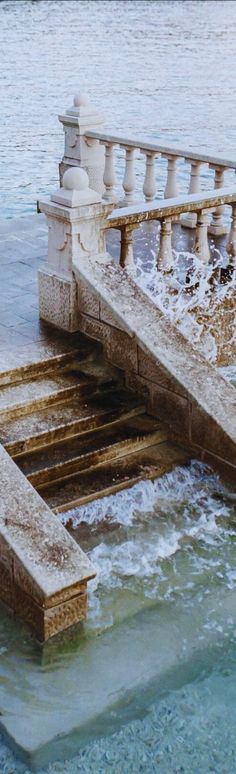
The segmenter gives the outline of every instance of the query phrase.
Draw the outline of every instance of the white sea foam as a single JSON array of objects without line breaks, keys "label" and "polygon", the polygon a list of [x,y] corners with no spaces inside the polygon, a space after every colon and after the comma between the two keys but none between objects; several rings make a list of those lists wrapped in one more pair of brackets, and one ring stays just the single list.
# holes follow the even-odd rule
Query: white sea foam
[{"label": "white sea foam", "polygon": [[[232,297],[236,288],[236,281],[235,272],[232,281],[225,284],[220,284],[214,279],[217,268],[226,265],[226,260],[219,252],[215,264],[203,265],[196,255],[188,252],[180,252],[174,251],[174,268],[172,274],[165,274],[156,268],[157,245],[155,250],[151,250],[151,259],[145,264],[141,255],[137,259],[137,274],[136,281],[141,288],[168,317],[191,343],[195,344],[209,361],[216,362],[217,358],[217,342],[215,336],[215,316],[223,307],[224,301]],[[190,268],[188,285],[186,285],[186,272]],[[207,318],[207,324],[202,318],[205,314]]]},{"label": "white sea foam", "polygon": [[[188,593],[194,586],[197,577],[205,576],[207,572],[227,576],[227,567],[222,568],[223,555],[218,549],[224,542],[231,507],[215,495],[223,492],[219,479],[202,463],[194,460],[189,467],[176,467],[173,471],[154,481],[143,481],[124,491],[77,508],[61,517],[65,523],[67,518],[76,530],[80,542],[80,527],[85,524],[91,528],[92,544],[89,555],[97,571],[97,577],[89,584],[90,596],[90,619],[96,627],[96,622],[102,618],[104,626],[104,608],[107,626],[113,623],[113,606],[109,597],[109,593],[138,595],[143,598],[171,598],[173,594]],[[109,611],[104,601],[108,594]],[[231,573],[232,567],[230,561],[228,569]],[[231,577],[227,580],[232,585]]]}]

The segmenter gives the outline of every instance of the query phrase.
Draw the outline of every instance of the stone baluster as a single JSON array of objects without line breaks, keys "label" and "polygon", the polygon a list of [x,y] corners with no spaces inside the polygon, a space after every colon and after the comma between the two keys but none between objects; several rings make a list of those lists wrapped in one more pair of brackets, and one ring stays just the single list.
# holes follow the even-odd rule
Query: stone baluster
[{"label": "stone baluster", "polygon": [[134,202],[135,198],[134,194],[135,194],[136,181],[134,160],[135,156],[135,148],[131,148],[128,145],[125,149],[126,153],[125,166],[125,171],[123,181],[123,187],[125,194],[125,200],[124,200],[126,204],[130,204]]},{"label": "stone baluster", "polygon": [[194,251],[203,264],[209,264],[210,254],[208,239],[208,215],[209,211],[202,210],[197,213],[196,236]]},{"label": "stone baluster", "polygon": [[133,225],[128,225],[121,228],[121,242],[120,259],[120,263],[121,267],[126,269],[128,271],[133,270],[134,266],[133,243],[133,230],[138,226],[131,224]]},{"label": "stone baluster", "polygon": [[[200,176],[201,162],[194,160],[190,160],[186,158],[185,161],[191,163],[191,169],[189,186],[188,193],[190,195],[198,194],[200,191]],[[187,213],[181,217],[180,221],[182,226],[190,228],[195,228],[197,221],[197,213]]]},{"label": "stone baluster", "polygon": [[[208,228],[209,233],[215,236],[219,236],[227,233],[228,231],[227,225],[223,223],[222,216],[224,212],[224,205],[219,205],[221,206],[216,207],[213,213],[212,220]],[[226,168],[221,166],[219,167],[209,164],[209,168],[213,169],[215,170],[215,174],[214,189],[216,190],[224,187],[224,174]]]},{"label": "stone baluster", "polygon": [[172,239],[172,231],[171,218],[168,217],[161,220],[160,239],[159,249],[157,262],[157,266],[158,270],[162,270],[165,272],[170,272],[173,267]]},{"label": "stone baluster", "polygon": [[236,268],[236,205],[232,205],[231,227],[229,237],[226,248],[229,256],[230,262],[229,260],[231,267],[232,265],[235,270]]},{"label": "stone baluster", "polygon": [[145,177],[143,187],[143,191],[146,202],[152,201],[155,197],[157,189],[156,183],[155,166],[155,159],[158,153],[147,151],[142,151],[142,153],[145,153],[146,159],[146,166]]},{"label": "stone baluster", "polygon": [[105,191],[103,195],[104,199],[110,202],[115,202],[116,198],[114,190],[116,183],[116,178],[114,162],[114,144],[110,143],[105,143],[105,166],[103,180],[105,188]]},{"label": "stone baluster", "polygon": [[164,198],[174,198],[178,196],[177,173],[176,163],[177,161],[177,157],[170,155],[162,154],[167,159],[168,163],[167,174],[167,180],[165,189],[164,194]]}]

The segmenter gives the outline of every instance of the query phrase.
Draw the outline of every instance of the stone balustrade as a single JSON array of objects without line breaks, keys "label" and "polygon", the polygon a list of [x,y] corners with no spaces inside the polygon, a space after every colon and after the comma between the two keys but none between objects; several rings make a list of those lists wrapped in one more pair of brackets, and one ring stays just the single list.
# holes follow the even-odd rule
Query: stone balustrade
[{"label": "stone balustrade", "polygon": [[[127,204],[134,203],[137,196],[137,180],[135,172],[135,164],[138,152],[145,156],[145,175],[142,190],[145,201],[150,202],[163,195],[165,199],[178,198],[180,191],[180,184],[178,180],[178,162],[183,159],[190,167],[190,175],[188,193],[190,195],[199,193],[201,188],[201,171],[205,166],[205,169],[214,170],[214,186],[212,184],[212,176],[208,175],[208,190],[212,189],[216,190],[224,187],[224,179],[226,170],[236,170],[236,162],[208,155],[192,153],[177,147],[167,147],[159,144],[137,139],[123,138],[118,135],[110,135],[99,132],[87,131],[86,138],[97,139],[106,148],[105,157],[105,165],[103,181],[105,189],[104,198],[116,204],[118,199],[116,195],[117,179],[115,171],[115,162],[114,155],[116,146],[125,151],[125,169],[122,184],[124,195],[121,199],[121,203]],[[208,232],[217,236],[227,233],[228,228],[223,219],[224,208],[221,204],[213,213],[212,222],[208,224]],[[166,160],[166,182],[163,194],[157,190],[157,181],[156,160],[160,157]],[[181,224],[186,227],[195,228],[197,220],[196,213],[192,212],[185,217],[181,218]]]},{"label": "stone balustrade", "polygon": [[[82,260],[91,256],[99,256],[99,260],[109,263],[111,259],[106,246],[106,233],[112,229],[120,232],[121,238],[119,262],[121,267],[133,273],[135,268],[134,253],[134,233],[141,224],[155,221],[160,223],[160,235],[157,258],[157,269],[165,273],[172,271],[174,267],[176,244],[174,251],[172,246],[173,224],[178,218],[196,216],[195,244],[192,252],[196,254],[204,266],[211,259],[208,236],[208,220],[212,211],[218,215],[218,210],[227,205],[232,210],[231,227],[226,246],[226,256],[223,260],[223,268],[230,279],[234,278],[236,267],[236,188],[225,188],[212,192],[188,195],[158,201],[115,208],[112,202],[107,201],[96,191],[90,188],[88,175],[83,169],[70,167],[64,174],[62,187],[52,195],[50,200],[41,201],[38,206],[40,211],[46,213],[49,229],[48,254],[48,265],[39,272],[39,299],[40,317],[62,329],[73,331],[78,330],[78,314],[76,282],[74,276],[74,269],[79,266]],[[126,186],[126,196],[130,194],[129,186],[127,181]],[[187,270],[188,278],[192,268],[188,266]]]},{"label": "stone balustrade", "polygon": [[213,211],[214,217],[218,217],[218,212],[225,205],[231,205],[232,209],[231,227],[226,247],[229,258],[229,265],[236,270],[236,188],[232,189],[223,188],[214,193],[199,194],[159,201],[156,206],[150,204],[133,206],[128,209],[125,207],[113,210],[106,220],[110,228],[118,229],[121,233],[120,265],[128,269],[133,268],[133,238],[134,230],[138,228],[141,223],[149,221],[160,221],[160,233],[159,250],[157,258],[157,268],[167,272],[173,268],[174,260],[172,245],[172,222],[180,216],[190,217],[194,214],[196,218],[196,231],[194,251],[203,264],[208,264],[210,257],[208,238],[208,228],[209,214]]},{"label": "stone balustrade", "polygon": [[[61,180],[66,167],[76,165],[84,167],[89,176],[90,187],[103,194],[105,200],[117,206],[126,206],[143,199],[147,202],[162,198],[177,198],[183,191],[183,179],[186,184],[186,174],[183,174],[183,164],[187,164],[189,168],[188,195],[200,193],[202,182],[208,191],[224,188],[225,182],[225,173],[236,171],[236,161],[215,155],[211,155],[172,145],[168,146],[164,143],[143,138],[125,136],[101,130],[102,118],[90,103],[85,94],[75,96],[73,106],[65,114],[58,116],[65,130],[65,152],[60,167]],[[228,232],[228,225],[224,218],[224,207],[221,203],[213,212],[211,222],[208,223],[208,232],[216,237]],[[182,227],[196,228],[197,218],[196,212],[192,211],[180,217]],[[145,168],[139,163],[145,157]],[[163,160],[165,160],[165,168],[163,171]]]}]

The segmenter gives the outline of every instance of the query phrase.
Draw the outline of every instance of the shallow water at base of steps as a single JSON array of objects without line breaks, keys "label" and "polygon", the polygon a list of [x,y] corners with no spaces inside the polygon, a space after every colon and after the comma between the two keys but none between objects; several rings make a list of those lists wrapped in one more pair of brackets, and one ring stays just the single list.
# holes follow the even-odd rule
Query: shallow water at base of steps
[{"label": "shallow water at base of steps", "polygon": [[[202,734],[202,714],[197,712],[198,690],[207,692],[202,681],[222,663],[227,672],[230,659],[234,663],[236,584],[235,557],[235,510],[233,504],[217,498],[225,493],[219,481],[204,465],[194,462],[187,468],[179,468],[155,482],[145,482],[101,502],[96,510],[93,504],[79,508],[73,518],[80,542],[82,529],[84,546],[97,563],[99,574],[96,584],[91,584],[88,619],[86,625],[40,648],[25,628],[6,613],[2,613],[0,635],[1,724],[24,748],[31,747],[31,763],[41,771],[86,772],[121,771],[126,760],[128,773],[139,771],[189,771],[188,752],[191,743],[196,757],[195,769],[199,772],[205,743]],[[27,771],[28,762],[21,764],[3,745],[1,749],[0,770],[4,773]],[[181,692],[186,692],[186,703],[193,704],[196,727],[195,745],[191,742],[192,715],[181,731],[183,701]],[[209,772],[209,755],[221,754],[217,740],[218,698],[214,699],[215,681],[212,683],[212,705],[216,707],[215,736],[207,752],[205,772]],[[179,762],[174,755],[178,747]],[[232,770],[215,768],[217,772]],[[170,729],[169,716],[174,718]],[[234,680],[234,665],[230,673]]]}]

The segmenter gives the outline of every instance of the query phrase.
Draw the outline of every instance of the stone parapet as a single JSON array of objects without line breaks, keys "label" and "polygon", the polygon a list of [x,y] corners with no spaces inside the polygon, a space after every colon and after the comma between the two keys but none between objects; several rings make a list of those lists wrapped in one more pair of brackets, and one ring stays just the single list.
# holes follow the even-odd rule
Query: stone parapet
[{"label": "stone parapet", "polygon": [[86,615],[86,590],[88,580],[95,576],[94,568],[86,556],[17,467],[2,446],[0,447],[1,483],[0,549],[0,599],[33,628],[39,640],[44,641],[61,631],[84,619]]}]

